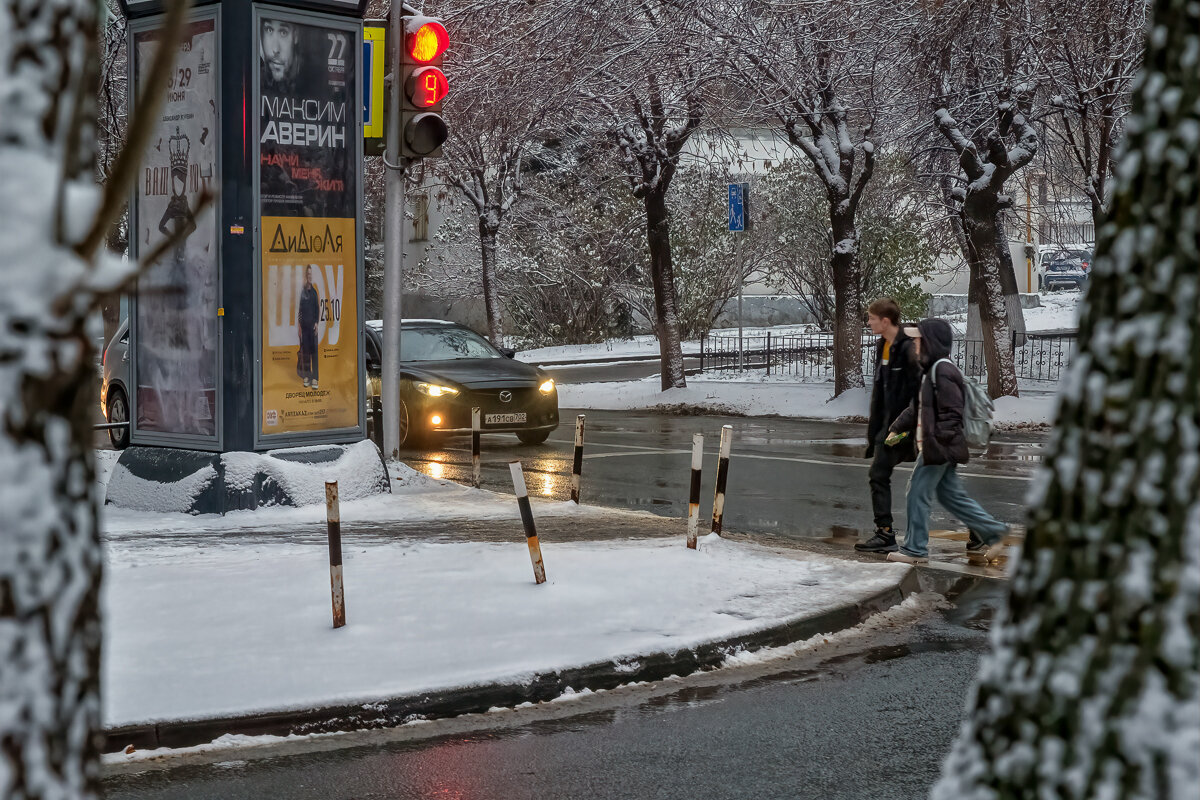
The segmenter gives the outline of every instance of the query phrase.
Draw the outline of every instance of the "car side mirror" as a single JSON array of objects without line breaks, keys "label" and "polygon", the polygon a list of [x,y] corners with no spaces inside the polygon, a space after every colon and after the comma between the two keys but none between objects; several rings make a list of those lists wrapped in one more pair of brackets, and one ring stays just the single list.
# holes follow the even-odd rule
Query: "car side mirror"
[{"label": "car side mirror", "polygon": [[510,359],[514,359],[516,354],[516,350],[509,348],[498,348],[500,353],[506,358]]}]

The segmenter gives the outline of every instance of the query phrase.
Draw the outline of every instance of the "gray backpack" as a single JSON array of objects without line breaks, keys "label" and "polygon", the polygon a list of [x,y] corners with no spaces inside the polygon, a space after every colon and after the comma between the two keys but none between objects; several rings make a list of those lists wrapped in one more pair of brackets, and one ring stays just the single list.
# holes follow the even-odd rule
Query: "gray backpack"
[{"label": "gray backpack", "polygon": [[[990,439],[994,410],[994,403],[987,391],[980,383],[960,372],[964,385],[964,402],[963,425],[965,439],[969,448],[978,449],[987,449]],[[954,366],[951,360],[944,358],[934,363],[931,369],[931,379],[936,392],[936,365],[944,361]]]}]

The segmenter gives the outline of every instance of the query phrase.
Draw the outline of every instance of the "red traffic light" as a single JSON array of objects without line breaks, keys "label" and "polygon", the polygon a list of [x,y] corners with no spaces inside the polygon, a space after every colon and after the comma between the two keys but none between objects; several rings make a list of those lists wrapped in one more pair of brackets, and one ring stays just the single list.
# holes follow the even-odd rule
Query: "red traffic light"
[{"label": "red traffic light", "polygon": [[448,34],[445,28],[441,23],[433,21],[427,21],[414,32],[408,34],[407,48],[410,58],[417,63],[427,64],[434,61],[441,56],[448,46]]},{"label": "red traffic light", "polygon": [[441,102],[448,92],[448,82],[444,73],[438,67],[423,67],[416,70],[408,77],[406,91],[411,103],[418,108],[426,108],[434,106]]}]

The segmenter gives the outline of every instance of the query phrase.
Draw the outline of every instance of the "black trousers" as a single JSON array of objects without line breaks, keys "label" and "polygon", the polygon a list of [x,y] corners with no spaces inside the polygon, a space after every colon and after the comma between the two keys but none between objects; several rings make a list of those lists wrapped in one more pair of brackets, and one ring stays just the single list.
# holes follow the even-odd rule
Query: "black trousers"
[{"label": "black trousers", "polygon": [[887,434],[886,428],[876,439],[873,461],[869,471],[869,481],[875,525],[879,527],[893,527],[891,480],[894,469],[901,462],[904,448],[888,447],[883,441]]},{"label": "black trousers", "polygon": [[300,343],[298,355],[297,372],[300,377],[318,381],[319,375],[317,347],[316,325],[303,327],[300,334]]}]

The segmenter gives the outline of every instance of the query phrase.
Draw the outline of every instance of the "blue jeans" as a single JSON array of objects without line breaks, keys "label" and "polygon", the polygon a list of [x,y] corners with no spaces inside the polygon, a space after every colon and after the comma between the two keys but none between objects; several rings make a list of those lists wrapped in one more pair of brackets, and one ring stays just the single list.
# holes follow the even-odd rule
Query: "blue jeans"
[{"label": "blue jeans", "polygon": [[988,545],[996,542],[1007,533],[1007,526],[990,515],[967,493],[957,473],[955,464],[926,465],[922,456],[918,456],[908,487],[907,498],[907,528],[900,551],[910,556],[925,558],[928,554],[929,516],[934,492],[942,506],[967,524],[972,533]]}]

